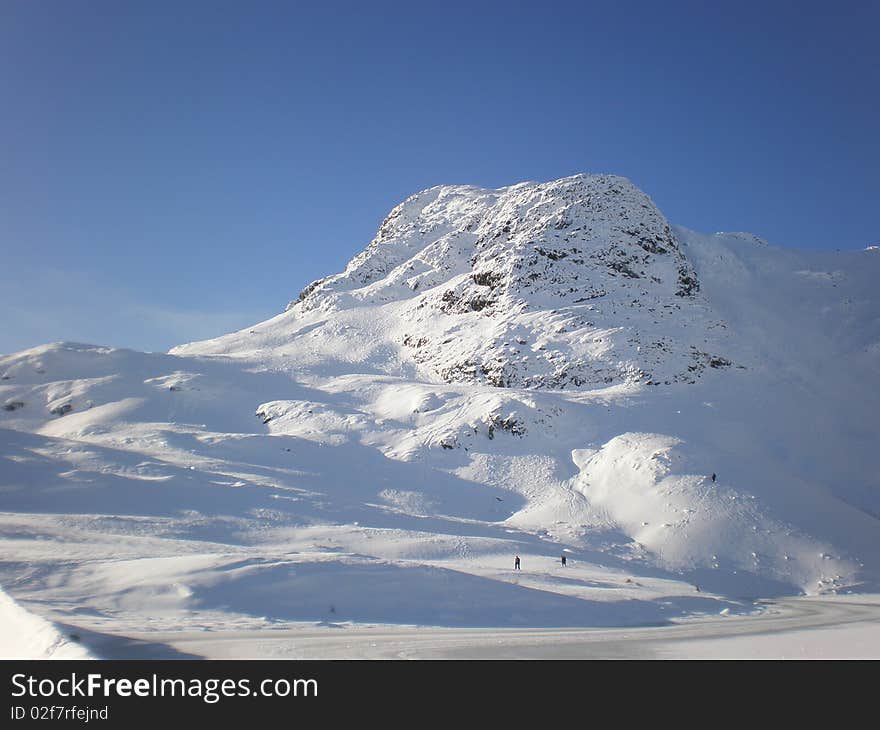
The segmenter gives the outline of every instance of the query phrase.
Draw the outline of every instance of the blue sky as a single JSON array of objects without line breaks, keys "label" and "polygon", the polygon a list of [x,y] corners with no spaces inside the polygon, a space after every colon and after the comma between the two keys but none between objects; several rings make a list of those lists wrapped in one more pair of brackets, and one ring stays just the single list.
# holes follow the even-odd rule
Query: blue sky
[{"label": "blue sky", "polygon": [[4,0],[0,5],[0,309],[0,353],[61,339],[157,350],[242,327],[273,315],[310,280],[338,270],[369,241],[388,210],[411,193],[438,183],[467,183],[493,187],[584,172],[609,172],[627,176],[652,197],[671,221],[699,230],[750,230],[779,245],[812,248],[861,248],[880,239],[877,216],[880,194],[878,2],[477,2],[177,2]]}]

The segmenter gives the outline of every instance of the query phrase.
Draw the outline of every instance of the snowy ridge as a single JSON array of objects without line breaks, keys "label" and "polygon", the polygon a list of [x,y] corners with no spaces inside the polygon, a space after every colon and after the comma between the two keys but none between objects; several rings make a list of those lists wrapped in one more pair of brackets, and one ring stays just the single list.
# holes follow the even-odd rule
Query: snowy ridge
[{"label": "snowy ridge", "polygon": [[[392,211],[373,240],[341,273],[310,285],[283,314],[240,332],[154,354],[60,342],[0,358],[0,530],[7,548],[0,575],[20,599],[36,599],[51,619],[71,612],[93,632],[118,627],[264,626],[280,622],[428,624],[450,626],[589,626],[655,623],[704,613],[750,612],[757,597],[876,590],[880,587],[880,463],[876,443],[880,364],[879,260],[869,252],[811,253],[779,249],[744,233],[703,235],[668,223],[647,196],[621,177],[581,175],[549,183],[526,183],[496,190],[444,185],[413,196]],[[523,571],[512,571],[513,554],[523,557]]]}]

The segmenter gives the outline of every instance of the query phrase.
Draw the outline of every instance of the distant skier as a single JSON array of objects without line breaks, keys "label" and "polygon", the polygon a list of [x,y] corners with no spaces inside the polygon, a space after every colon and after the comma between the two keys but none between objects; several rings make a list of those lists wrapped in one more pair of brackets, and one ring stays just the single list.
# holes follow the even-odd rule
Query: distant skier
[{"label": "distant skier", "polygon": [[563,567],[565,567],[567,563],[567,559],[565,555],[563,554],[562,553],[561,559],[561,563]]},{"label": "distant skier", "polygon": [[517,556],[515,556],[515,568],[516,570],[520,570],[520,558],[517,554]]},{"label": "distant skier", "polygon": [[716,474],[714,473],[712,473],[711,478],[712,482],[714,483],[716,480]]}]

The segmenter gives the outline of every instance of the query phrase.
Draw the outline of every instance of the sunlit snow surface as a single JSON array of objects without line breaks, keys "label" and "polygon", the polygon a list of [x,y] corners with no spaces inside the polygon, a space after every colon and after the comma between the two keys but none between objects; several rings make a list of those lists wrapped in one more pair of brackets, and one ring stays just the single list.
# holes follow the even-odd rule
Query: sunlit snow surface
[{"label": "sunlit snow surface", "polygon": [[240,332],[157,355],[65,342],[0,357],[0,585],[23,606],[45,617],[95,634],[300,627],[371,625],[520,628],[661,625],[686,618],[757,613],[757,598],[880,591],[880,461],[877,432],[880,397],[880,259],[870,251],[810,253],[775,248],[746,233],[703,235],[669,225],[647,196],[620,177],[581,176],[490,191],[467,187],[434,188],[408,200],[392,212],[372,244],[341,274],[315,285],[283,314]]}]

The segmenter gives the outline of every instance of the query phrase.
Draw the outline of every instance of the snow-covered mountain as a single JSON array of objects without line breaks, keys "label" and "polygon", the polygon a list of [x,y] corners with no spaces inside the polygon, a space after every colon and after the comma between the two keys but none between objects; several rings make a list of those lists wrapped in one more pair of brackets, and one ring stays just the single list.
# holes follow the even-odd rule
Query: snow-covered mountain
[{"label": "snow-covered mountain", "polygon": [[700,284],[667,221],[647,196],[622,177],[581,175],[547,184],[522,184],[496,191],[464,187],[436,187],[414,196],[392,211],[367,249],[353,259],[344,273],[311,283],[288,308],[300,313],[337,311],[382,303],[407,301],[409,305],[394,314],[403,330],[395,333],[400,343],[412,349],[411,359],[422,366],[420,375],[449,382],[481,382],[501,387],[558,388],[652,379],[645,366],[675,378],[690,378],[689,365],[705,363],[682,343],[667,340],[668,318],[704,318],[705,307],[695,301]]},{"label": "snow-covered mountain", "polygon": [[[117,630],[121,624],[166,626],[307,621],[509,626],[635,624],[709,612],[754,610],[750,599],[785,594],[877,589],[880,578],[880,458],[877,447],[880,312],[878,252],[803,252],[776,248],[748,233],[701,234],[670,224],[648,196],[620,176],[580,175],[547,183],[524,183],[496,190],[444,185],[416,194],[392,210],[371,243],[340,273],[312,283],[277,317],[239,332],[154,355],[62,342],[0,358],[0,530],[6,545],[0,584],[22,601],[37,601],[52,619],[71,614],[94,630]],[[523,571],[512,571],[514,553],[522,557]]]},{"label": "snow-covered mountain", "polygon": [[[440,186],[414,195],[391,212],[368,247],[340,274],[310,283],[287,308],[302,318],[314,313],[335,314],[330,321],[347,321],[343,312],[390,304],[380,315],[391,331],[381,346],[390,346],[386,371],[399,373],[400,361],[413,366],[417,378],[450,382],[483,383],[500,387],[573,388],[623,382],[690,381],[714,359],[714,367],[729,367],[729,362],[704,351],[713,329],[720,326],[699,292],[700,282],[667,221],[649,198],[622,177],[581,175],[545,184],[525,183],[495,191],[463,186]],[[691,319],[694,335],[675,325]],[[219,348],[230,347],[231,339],[221,337]]]}]

